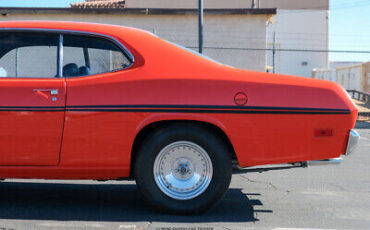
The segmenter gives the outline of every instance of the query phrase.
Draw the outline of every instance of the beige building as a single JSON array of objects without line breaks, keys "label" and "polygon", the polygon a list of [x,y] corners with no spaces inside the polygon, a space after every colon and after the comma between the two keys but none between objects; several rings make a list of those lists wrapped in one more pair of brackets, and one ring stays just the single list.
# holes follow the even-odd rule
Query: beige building
[{"label": "beige building", "polygon": [[[196,1],[184,1],[174,0],[168,1],[128,0],[124,1],[118,0],[104,0],[96,1],[88,0],[78,4],[73,4],[71,8],[0,8],[0,20],[52,20],[75,21],[103,23],[135,27],[149,31],[162,38],[196,50],[198,45],[198,22],[197,9],[187,3]],[[266,71],[266,49],[266,24],[271,17],[277,10],[272,8],[264,9],[252,9],[247,5],[240,5],[243,1],[232,0],[225,2],[217,0],[206,0],[205,4],[210,7],[205,9],[204,30],[204,54],[222,63],[240,68],[261,71]],[[259,39],[255,40],[247,39],[252,34],[260,34]],[[249,47],[258,47],[260,50],[250,50]],[[176,3],[180,7],[170,7]],[[247,49],[238,49],[242,47]]]},{"label": "beige building", "polygon": [[330,70],[320,70],[318,69],[313,71],[313,78],[334,81],[340,84],[347,90],[353,90],[370,93],[370,62],[358,64],[355,65],[338,67]]},{"label": "beige building", "polygon": [[336,76],[337,82],[344,86],[344,88],[348,89],[349,90],[357,90],[357,91],[370,93],[370,62],[369,62],[353,66],[341,67],[336,69]]}]

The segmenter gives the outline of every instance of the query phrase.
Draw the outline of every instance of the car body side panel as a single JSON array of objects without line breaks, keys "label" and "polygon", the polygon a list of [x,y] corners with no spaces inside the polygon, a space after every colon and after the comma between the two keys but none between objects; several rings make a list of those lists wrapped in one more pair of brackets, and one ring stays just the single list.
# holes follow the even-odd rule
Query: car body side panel
[{"label": "car body side panel", "polygon": [[[337,84],[326,81],[240,70],[220,65],[194,55],[168,43],[146,32],[130,28],[93,24],[53,22],[14,22],[12,23],[0,23],[0,27],[56,29],[63,30],[73,30],[105,34],[114,37],[131,50],[137,60],[133,66],[125,70],[92,76],[66,79],[67,92],[64,133],[60,161],[60,165],[54,168],[48,166],[37,173],[37,168],[22,168],[24,177],[37,178],[95,179],[129,177],[132,145],[135,137],[143,127],[157,121],[170,120],[193,120],[207,122],[215,125],[225,132],[234,148],[241,167],[257,165],[325,159],[339,156],[344,153],[349,130],[354,127],[357,114],[357,110],[342,88]],[[237,92],[244,92],[249,99],[245,106],[235,106],[234,97]],[[20,175],[14,167],[0,167],[0,175]],[[315,136],[316,130],[332,130],[333,136]]]},{"label": "car body side panel", "polygon": [[[40,166],[51,165],[58,165],[63,128],[64,118],[65,94],[65,84],[64,79],[56,79],[16,78],[0,78],[0,156],[0,165],[4,166],[13,165],[36,165]],[[42,91],[46,89],[53,89],[58,90],[58,95],[51,95],[49,91]],[[52,101],[52,97],[56,97],[56,101]]]},{"label": "car body side panel", "polygon": [[[139,124],[144,120],[158,121],[169,120],[202,120],[190,114],[175,113],[170,116],[166,114],[103,112],[94,113],[78,112],[69,112],[68,117],[75,118],[69,127],[65,129],[66,138],[63,147],[60,167],[18,167],[0,167],[0,173],[1,177],[63,179],[111,179],[128,177],[130,173],[131,144],[139,130],[133,124]],[[240,166],[244,167],[257,165],[292,162],[337,157],[344,152],[346,140],[346,127],[338,128],[338,123],[340,123],[343,115],[333,115],[327,119],[322,119],[321,115],[315,115],[314,118],[304,115],[298,119],[296,115],[277,117],[273,115],[246,115],[234,114],[226,116],[222,114],[205,114],[202,116],[221,122],[225,127],[226,134],[230,139],[236,152]],[[314,125],[325,127],[335,127],[332,137],[314,137]],[[91,123],[103,123],[108,122],[109,128],[104,128],[98,132],[88,128]],[[115,121],[119,124],[132,124],[128,126],[120,125],[109,126],[110,121]],[[279,126],[275,125],[276,119],[280,119]],[[237,119],[241,122],[232,122]],[[93,127],[99,128],[94,124]]]},{"label": "car body side panel", "polygon": [[66,111],[66,119],[60,165],[62,166],[85,167],[117,167],[122,166],[129,167],[130,159],[131,144],[134,138],[135,124],[141,115],[139,114],[133,114],[113,112],[82,112]]}]

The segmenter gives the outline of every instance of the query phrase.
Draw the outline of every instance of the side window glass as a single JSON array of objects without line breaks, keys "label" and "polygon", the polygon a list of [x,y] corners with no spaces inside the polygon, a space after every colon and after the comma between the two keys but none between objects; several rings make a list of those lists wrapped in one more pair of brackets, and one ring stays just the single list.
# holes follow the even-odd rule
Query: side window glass
[{"label": "side window glass", "polygon": [[74,77],[91,75],[105,73],[119,70],[130,66],[131,62],[124,54],[121,49],[112,42],[106,39],[102,38],[84,36],[74,35],[63,35],[63,76],[66,77]]},{"label": "side window glass", "polygon": [[58,35],[26,32],[0,32],[0,77],[11,77],[18,78],[16,77],[39,78],[54,78],[57,74],[57,54],[59,37]]}]

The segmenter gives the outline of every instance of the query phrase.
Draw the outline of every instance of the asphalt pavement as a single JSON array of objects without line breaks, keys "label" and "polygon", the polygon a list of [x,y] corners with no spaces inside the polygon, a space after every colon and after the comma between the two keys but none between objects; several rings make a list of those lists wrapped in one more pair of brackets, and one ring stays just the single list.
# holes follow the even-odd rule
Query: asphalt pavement
[{"label": "asphalt pavement", "polygon": [[361,136],[360,145],[353,155],[348,156],[341,165],[321,166],[268,171],[262,173],[256,172],[234,175],[231,186],[225,197],[216,208],[200,216],[178,216],[159,213],[153,210],[143,201],[138,193],[134,182],[55,181],[33,180],[8,180],[0,183],[0,230],[64,229],[132,229],[179,230],[244,229],[273,229],[277,230],[310,229],[370,229],[370,123],[358,123],[357,128]]}]

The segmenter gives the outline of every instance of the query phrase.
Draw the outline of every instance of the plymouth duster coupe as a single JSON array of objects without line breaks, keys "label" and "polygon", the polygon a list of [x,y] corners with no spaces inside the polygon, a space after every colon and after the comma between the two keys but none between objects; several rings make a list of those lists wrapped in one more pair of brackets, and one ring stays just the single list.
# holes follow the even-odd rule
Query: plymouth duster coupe
[{"label": "plymouth duster coupe", "polygon": [[231,179],[233,164],[239,168],[263,165],[288,163],[297,164],[322,163],[340,163],[343,157],[351,153],[359,138],[354,128],[358,111],[348,95],[342,87],[332,82],[307,78],[241,70],[218,63],[195,52],[166,41],[148,32],[136,29],[110,25],[68,22],[32,21],[0,22],[0,178],[80,179],[107,180],[134,179],[142,195],[155,206],[161,210],[177,213],[197,213],[207,210],[218,202],[227,190]]}]

